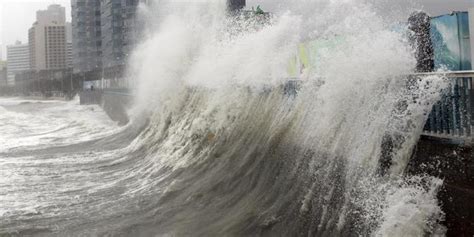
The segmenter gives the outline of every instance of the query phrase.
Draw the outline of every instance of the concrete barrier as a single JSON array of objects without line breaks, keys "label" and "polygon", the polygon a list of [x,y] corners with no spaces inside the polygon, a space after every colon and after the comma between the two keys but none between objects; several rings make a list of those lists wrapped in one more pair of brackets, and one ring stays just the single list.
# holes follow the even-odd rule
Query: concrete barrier
[{"label": "concrete barrier", "polygon": [[102,101],[102,91],[82,91],[79,93],[80,99],[80,105],[87,105],[96,104],[100,105]]},{"label": "concrete barrier", "polygon": [[126,125],[129,121],[129,117],[126,110],[130,107],[133,97],[131,93],[127,90],[123,89],[107,89],[105,90],[83,91],[79,93],[80,97],[80,105],[87,105],[96,104],[101,106],[107,114],[113,121],[117,121],[121,125]]},{"label": "concrete barrier", "polygon": [[[473,143],[464,143],[462,139],[457,140],[450,136],[445,139],[438,138],[431,136],[422,136],[414,152],[407,169],[407,173],[411,175],[422,175],[427,174],[444,179],[444,184],[438,196],[443,210],[446,214],[446,219],[443,224],[448,227],[448,236],[474,236],[474,150]],[[130,121],[126,110],[131,106],[133,99],[133,95],[126,90],[106,90],[102,91],[84,91],[80,93],[81,99],[81,104],[99,104],[112,120],[116,121],[122,125],[126,124]],[[382,163],[386,160],[387,164],[382,164],[381,170],[386,169],[391,165],[390,154],[392,148],[397,145],[394,141],[384,141],[383,155],[388,157],[382,159]],[[283,87],[283,92],[288,95],[295,96],[299,88],[299,81],[287,83]],[[386,173],[382,170],[381,174]]]},{"label": "concrete barrier", "polygon": [[435,138],[423,137],[418,143],[411,160],[407,169],[407,174],[423,175],[427,174],[441,178],[445,181],[438,195],[442,209],[446,213],[446,218],[444,224],[448,229],[447,236],[474,236],[474,151],[472,146],[468,146],[452,144],[451,140],[442,140]]},{"label": "concrete barrier", "polygon": [[130,93],[117,91],[113,91],[105,90],[102,94],[102,101],[101,105],[104,110],[112,120],[117,121],[121,125],[126,125],[129,121],[129,117],[127,113],[127,110],[130,106],[134,97]]}]

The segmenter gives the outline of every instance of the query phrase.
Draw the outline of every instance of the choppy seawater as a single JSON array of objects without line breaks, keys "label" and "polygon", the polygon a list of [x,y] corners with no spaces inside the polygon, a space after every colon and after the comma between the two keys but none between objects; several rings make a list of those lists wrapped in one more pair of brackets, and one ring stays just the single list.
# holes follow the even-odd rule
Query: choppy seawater
[{"label": "choppy seawater", "polygon": [[[438,206],[435,198],[438,181],[425,178],[392,181],[372,175],[360,177],[355,181],[347,178],[371,170],[370,165],[363,169],[351,166],[354,161],[346,160],[336,145],[330,150],[306,146],[303,140],[294,140],[302,131],[298,128],[304,122],[296,116],[301,102],[278,91],[249,93],[247,89],[237,89],[247,106],[241,108],[237,103],[214,107],[212,97],[221,95],[215,92],[188,91],[186,103],[177,110],[148,115],[147,119],[136,118],[126,127],[117,127],[98,106],[80,106],[77,101],[30,101],[18,99],[0,99],[1,146],[0,159],[0,235],[71,236],[270,236],[331,235],[353,236],[383,231],[413,235],[436,230],[436,213]],[[405,219],[407,214],[412,216],[409,222]]]},{"label": "choppy seawater", "polygon": [[[443,181],[431,176],[410,176],[404,172],[432,105],[437,101],[446,84],[443,78],[433,77],[417,80],[405,76],[413,73],[416,63],[407,35],[392,24],[396,19],[408,19],[397,11],[381,15],[376,12],[386,5],[364,0],[345,1],[282,1],[282,10],[269,17],[234,17],[225,14],[225,1],[212,1],[208,4],[165,5],[176,1],[159,1],[158,9],[142,8],[139,13],[147,23],[147,34],[131,55],[127,70],[135,95],[130,124],[119,128],[98,106],[79,106],[77,101],[30,101],[0,98],[0,235],[73,236],[441,236],[446,229],[439,223],[445,218],[435,195]],[[283,89],[286,79],[298,76],[301,82],[297,92]],[[391,151],[383,154],[384,141],[392,141]],[[307,55],[300,56],[303,47],[307,47]]]}]

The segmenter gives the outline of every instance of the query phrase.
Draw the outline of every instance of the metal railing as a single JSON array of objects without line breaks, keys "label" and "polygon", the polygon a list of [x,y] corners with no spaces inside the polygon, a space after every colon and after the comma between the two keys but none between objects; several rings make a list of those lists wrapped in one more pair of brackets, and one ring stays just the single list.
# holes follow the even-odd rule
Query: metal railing
[{"label": "metal railing", "polygon": [[83,105],[99,104],[99,106],[102,102],[102,95],[103,95],[102,91],[98,90],[90,90],[86,91],[83,91],[79,92],[80,104]]},{"label": "metal railing", "polygon": [[[416,77],[434,76],[442,76],[450,79],[450,86],[443,91],[442,98],[434,105],[425,125],[423,135],[428,136],[457,140],[462,139],[472,139],[474,142],[474,84],[473,86],[474,71],[458,71],[456,72],[441,72],[421,73],[411,74]],[[89,91],[85,91],[81,92],[81,104],[100,103],[103,94],[118,95],[129,97],[133,96],[127,89],[108,89],[107,90]],[[282,85],[283,92],[288,95],[296,96],[301,86],[302,80],[297,78],[288,78],[286,82]]]},{"label": "metal railing", "polygon": [[[449,86],[442,93],[442,98],[434,105],[424,128],[423,135],[428,136],[441,138],[456,141],[474,141],[474,84],[473,86],[474,71],[452,71],[450,72],[439,72],[417,73],[409,75],[416,77],[439,76],[446,77],[450,82]],[[289,78],[283,86],[284,93],[290,95],[295,95],[301,86],[302,80],[295,78]]]},{"label": "metal railing", "polygon": [[80,103],[81,105],[98,104],[103,104],[104,98],[104,97],[108,96],[112,96],[114,98],[118,98],[125,97],[127,101],[131,99],[133,95],[129,89],[122,88],[119,88],[115,89],[106,89],[84,90],[80,92],[79,91]]},{"label": "metal railing", "polygon": [[443,91],[442,98],[433,107],[425,126],[423,135],[425,135],[450,139],[470,138],[474,137],[474,90],[473,85],[474,71],[461,71],[457,72],[449,72],[419,73],[415,76],[426,76],[437,75],[447,77],[450,81],[450,86]]},{"label": "metal railing", "polygon": [[103,92],[103,94],[109,94],[118,95],[122,96],[133,97],[132,91],[130,89],[124,88],[119,88],[115,89],[106,89],[102,90]]}]

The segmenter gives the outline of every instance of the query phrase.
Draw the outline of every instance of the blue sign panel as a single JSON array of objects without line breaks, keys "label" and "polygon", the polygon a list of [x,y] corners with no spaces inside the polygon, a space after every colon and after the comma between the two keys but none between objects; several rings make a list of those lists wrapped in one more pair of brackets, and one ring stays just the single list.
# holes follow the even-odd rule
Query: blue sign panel
[{"label": "blue sign panel", "polygon": [[468,13],[464,12],[459,12],[449,15],[445,15],[433,18],[431,21],[431,36],[433,44],[435,59],[434,57],[435,65],[435,69],[444,69],[456,71],[459,70],[472,70],[471,59],[471,53],[469,34],[469,20]]}]

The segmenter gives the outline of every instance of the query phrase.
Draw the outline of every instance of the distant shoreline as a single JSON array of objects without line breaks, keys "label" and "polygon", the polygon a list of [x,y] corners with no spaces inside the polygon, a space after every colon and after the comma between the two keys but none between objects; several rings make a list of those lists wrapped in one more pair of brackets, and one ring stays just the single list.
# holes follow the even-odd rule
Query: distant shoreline
[{"label": "distant shoreline", "polygon": [[15,98],[27,100],[34,100],[51,101],[55,100],[60,101],[67,101],[71,100],[65,97],[51,97],[33,96],[12,96],[0,95],[0,98]]}]

